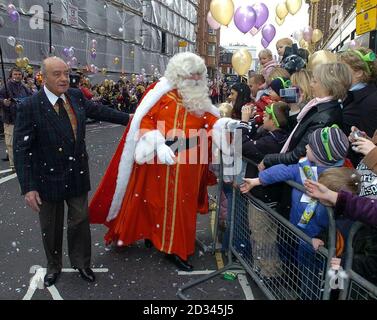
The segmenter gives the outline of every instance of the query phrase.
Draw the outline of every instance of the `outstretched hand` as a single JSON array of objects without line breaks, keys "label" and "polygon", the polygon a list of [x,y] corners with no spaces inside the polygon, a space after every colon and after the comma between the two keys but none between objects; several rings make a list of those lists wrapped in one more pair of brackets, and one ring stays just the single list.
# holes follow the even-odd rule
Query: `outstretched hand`
[{"label": "outstretched hand", "polygon": [[246,193],[247,193],[253,188],[256,186],[260,185],[260,181],[259,178],[250,179],[244,178],[243,179],[244,181],[245,182],[240,185],[240,191],[245,194]]},{"label": "outstretched hand", "polygon": [[319,183],[311,180],[306,180],[304,184],[305,187],[307,191],[307,194],[311,197],[317,199],[323,204],[327,206],[335,206],[337,199],[338,195],[339,194],[333,191],[332,191],[322,184]]}]

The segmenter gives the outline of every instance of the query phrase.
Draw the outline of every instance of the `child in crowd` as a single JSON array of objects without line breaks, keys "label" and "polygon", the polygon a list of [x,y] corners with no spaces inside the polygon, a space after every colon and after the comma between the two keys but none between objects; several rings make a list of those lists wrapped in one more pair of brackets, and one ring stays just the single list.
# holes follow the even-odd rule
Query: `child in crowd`
[{"label": "child in crowd", "polygon": [[290,75],[288,71],[283,68],[277,67],[273,69],[268,78],[264,79],[266,80],[266,85],[267,87],[271,84],[272,80],[278,78],[278,77],[287,78],[289,79],[290,77]]},{"label": "child in crowd", "polygon": [[261,73],[264,77],[265,79],[268,78],[268,77],[273,70],[274,68],[278,66],[278,64],[274,61],[272,53],[269,49],[263,49],[265,50],[261,50],[258,55],[261,66],[262,66]]},{"label": "child in crowd", "polygon": [[287,38],[282,38],[277,41],[276,46],[277,51],[280,58],[280,62],[283,59],[285,52],[286,47],[292,47],[293,43],[293,42],[291,39]]},{"label": "child in crowd", "polygon": [[[249,179],[244,179],[245,183],[240,186],[241,192],[246,193],[256,186],[273,184],[279,182],[292,180],[303,185],[308,171],[313,175],[311,179],[318,180],[318,175],[331,167],[342,166],[349,147],[348,139],[340,129],[335,127],[328,127],[315,130],[309,137],[309,142],[306,148],[306,159],[302,159],[299,163],[287,166],[282,164],[274,166],[259,173],[259,178]],[[311,246],[301,240],[293,240],[295,244],[280,247],[282,261],[287,265],[291,265],[288,269],[292,270],[296,263],[300,274],[293,274],[296,284],[300,283],[301,288],[309,287],[306,282],[311,281],[312,283],[311,287],[319,289],[308,292],[302,289],[301,299],[313,299],[321,295],[319,290],[321,278],[317,275],[327,267],[318,262],[314,255],[314,251]],[[290,222],[301,230],[312,239],[318,236],[324,230],[328,228],[328,220],[327,209],[319,203],[315,203],[312,199],[308,197],[299,190],[293,189],[291,199]],[[304,168],[301,164],[303,160],[307,163]]]},{"label": "child in crowd", "polygon": [[220,115],[222,118],[227,117],[231,117],[233,108],[231,104],[226,102],[221,104],[220,103],[219,109]]},{"label": "child in crowd", "polygon": [[263,75],[259,74],[255,74],[249,78],[249,85],[251,92],[252,98],[253,98],[255,102],[260,100],[261,96],[265,93],[266,85],[265,78]]}]

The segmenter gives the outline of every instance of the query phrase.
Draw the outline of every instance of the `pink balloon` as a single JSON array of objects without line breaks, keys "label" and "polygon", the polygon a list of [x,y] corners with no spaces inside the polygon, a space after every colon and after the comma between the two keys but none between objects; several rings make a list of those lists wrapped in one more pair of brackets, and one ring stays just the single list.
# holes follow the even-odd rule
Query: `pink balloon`
[{"label": "pink balloon", "polygon": [[310,42],[312,39],[313,32],[313,28],[309,26],[310,27],[305,27],[303,33],[303,39],[308,42]]},{"label": "pink balloon", "polygon": [[268,47],[270,43],[263,38],[262,37],[261,42],[262,46],[265,48],[267,48]]},{"label": "pink balloon", "polygon": [[212,16],[211,12],[209,11],[207,15],[207,21],[210,27],[215,30],[219,29],[221,26],[221,24],[216,21]]},{"label": "pink balloon", "polygon": [[272,24],[268,24],[264,26],[262,30],[262,35],[265,40],[269,43],[273,40],[276,34],[276,30],[274,26]]}]

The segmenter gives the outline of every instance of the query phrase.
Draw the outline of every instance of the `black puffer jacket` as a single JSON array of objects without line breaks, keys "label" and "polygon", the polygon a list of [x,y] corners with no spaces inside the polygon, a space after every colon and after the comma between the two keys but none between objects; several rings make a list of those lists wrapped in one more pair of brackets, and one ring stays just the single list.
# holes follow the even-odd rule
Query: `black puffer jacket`
[{"label": "black puffer jacket", "polygon": [[[377,128],[377,86],[374,84],[369,84],[368,86],[362,89],[354,91],[349,91],[346,100],[344,101],[343,120],[344,131],[346,135],[350,134],[352,126],[355,126],[362,131],[366,132],[369,137],[373,137],[374,133]],[[362,155],[354,152],[350,148],[348,156],[356,168],[357,164],[362,160]]]},{"label": "black puffer jacket", "polygon": [[338,101],[334,100],[329,102],[323,103],[313,107],[305,116],[301,121],[299,127],[294,133],[289,145],[288,152],[281,154],[271,154],[265,156],[263,162],[266,167],[270,167],[277,164],[284,164],[288,165],[297,163],[301,157],[306,156],[306,146],[308,143],[310,134],[317,129],[336,124],[342,128],[342,106]]}]

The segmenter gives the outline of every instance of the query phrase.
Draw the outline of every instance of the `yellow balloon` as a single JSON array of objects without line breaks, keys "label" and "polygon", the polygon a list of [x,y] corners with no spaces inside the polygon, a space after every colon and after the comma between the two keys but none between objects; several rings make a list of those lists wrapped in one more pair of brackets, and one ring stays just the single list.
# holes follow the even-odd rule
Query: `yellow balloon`
[{"label": "yellow balloon", "polygon": [[119,64],[120,60],[118,57],[115,57],[113,61],[113,63],[116,64],[114,65]]},{"label": "yellow balloon", "polygon": [[29,60],[27,57],[23,57],[25,58],[22,58],[22,66],[25,68],[28,66],[30,61]]},{"label": "yellow balloon", "polygon": [[305,50],[308,46],[308,42],[306,40],[302,39],[299,41],[299,44],[301,48],[305,48]]},{"label": "yellow balloon", "polygon": [[21,55],[23,53],[24,49],[22,45],[19,44],[15,46],[15,52],[19,55]]},{"label": "yellow balloon", "polygon": [[228,26],[232,19],[234,14],[234,4],[232,0],[212,0],[210,4],[210,11],[212,15],[213,18],[219,23],[223,25]]},{"label": "yellow balloon", "polygon": [[110,83],[111,82],[107,79],[105,79],[103,83],[105,87],[108,87]]},{"label": "yellow balloon", "polygon": [[106,75],[107,71],[107,69],[106,68],[102,68],[101,72],[102,72],[103,75]]},{"label": "yellow balloon", "polygon": [[316,52],[309,56],[308,69],[313,71],[314,70],[316,66],[327,63],[332,63],[337,62],[337,55],[327,50],[321,50]]},{"label": "yellow balloon", "polygon": [[323,37],[323,35],[322,31],[318,29],[314,29],[313,32],[312,38],[312,42],[315,43],[319,42]]},{"label": "yellow balloon", "polygon": [[286,0],[286,6],[290,14],[294,15],[301,9],[302,5],[302,0]]},{"label": "yellow balloon", "polygon": [[285,18],[288,14],[288,10],[285,3],[281,3],[276,6],[276,16],[280,19],[285,19]]},{"label": "yellow balloon", "polygon": [[240,49],[235,52],[232,57],[232,65],[235,71],[241,76],[247,74],[251,66],[252,61],[252,57],[250,53],[247,49]]},{"label": "yellow balloon", "polygon": [[17,67],[22,68],[23,66],[23,62],[22,58],[17,58],[15,63]]},{"label": "yellow balloon", "polygon": [[103,94],[105,91],[105,87],[103,86],[102,85],[99,89],[100,94]]},{"label": "yellow balloon", "polygon": [[276,16],[275,19],[276,23],[280,26],[284,24],[285,20],[284,18],[282,19],[280,19],[280,18]]}]

